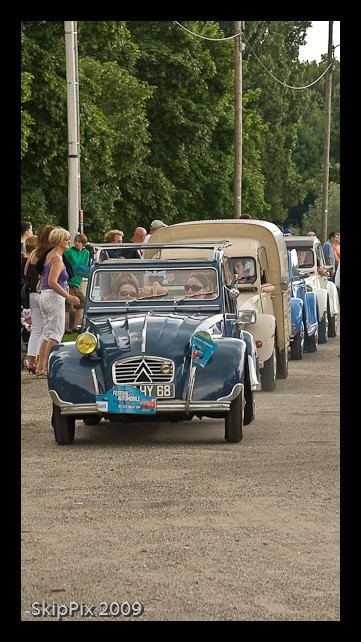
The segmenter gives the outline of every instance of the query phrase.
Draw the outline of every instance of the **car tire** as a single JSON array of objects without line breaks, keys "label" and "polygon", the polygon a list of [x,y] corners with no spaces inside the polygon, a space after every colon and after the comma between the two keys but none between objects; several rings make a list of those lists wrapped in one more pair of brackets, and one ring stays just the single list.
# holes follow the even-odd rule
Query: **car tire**
[{"label": "car tire", "polygon": [[288,349],[286,348],[285,350],[281,351],[277,348],[277,366],[276,377],[279,379],[287,379],[288,375]]},{"label": "car tire", "polygon": [[243,436],[243,395],[242,390],[239,395],[231,402],[230,409],[227,414],[225,420],[225,440],[229,443],[238,443],[242,440]]},{"label": "car tire", "polygon": [[245,390],[245,404],[243,420],[243,425],[248,425],[255,420],[255,396],[253,391],[248,387]]},{"label": "car tire", "polygon": [[61,415],[59,407],[53,404],[52,423],[54,431],[55,440],[58,445],[67,445],[71,444],[74,440],[75,432],[75,418],[71,416],[67,415]]},{"label": "car tire", "polygon": [[305,337],[304,351],[308,353],[312,353],[317,351],[318,345],[318,326],[313,335],[308,336],[307,334]]},{"label": "car tire", "polygon": [[264,391],[274,391],[276,387],[276,370],[277,366],[276,351],[275,347],[270,358],[264,362],[264,366],[261,370],[261,389]]},{"label": "car tire", "polygon": [[290,347],[291,359],[294,360],[300,360],[303,358],[304,346],[305,339],[304,324],[301,324],[300,332],[296,335],[294,337]]},{"label": "car tire", "polygon": [[324,312],[324,313],[321,320],[319,321],[318,326],[318,342],[319,344],[323,344],[327,342],[328,338],[328,321],[327,312]]},{"label": "car tire", "polygon": [[101,421],[101,417],[94,415],[90,415],[88,416],[84,416],[83,419],[82,418],[84,424],[88,426],[92,426],[96,425]]},{"label": "car tire", "polygon": [[328,311],[328,337],[331,338],[335,338],[337,335],[337,315],[331,316],[329,310]]}]

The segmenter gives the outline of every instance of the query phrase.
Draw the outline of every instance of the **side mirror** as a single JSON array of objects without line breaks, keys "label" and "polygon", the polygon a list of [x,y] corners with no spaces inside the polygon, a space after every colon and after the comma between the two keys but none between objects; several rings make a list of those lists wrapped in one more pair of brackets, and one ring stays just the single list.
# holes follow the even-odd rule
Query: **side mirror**
[{"label": "side mirror", "polygon": [[257,314],[255,310],[249,309],[251,310],[240,310],[238,316],[238,322],[241,324],[252,324],[256,323],[257,319]]}]

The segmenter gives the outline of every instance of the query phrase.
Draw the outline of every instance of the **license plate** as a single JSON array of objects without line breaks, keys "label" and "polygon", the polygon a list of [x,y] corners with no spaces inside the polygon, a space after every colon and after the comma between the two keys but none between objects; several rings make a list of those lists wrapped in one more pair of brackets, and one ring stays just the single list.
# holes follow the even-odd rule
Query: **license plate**
[{"label": "license plate", "polygon": [[135,386],[140,389],[145,395],[149,397],[164,398],[175,398],[175,388],[174,384],[144,384]]}]

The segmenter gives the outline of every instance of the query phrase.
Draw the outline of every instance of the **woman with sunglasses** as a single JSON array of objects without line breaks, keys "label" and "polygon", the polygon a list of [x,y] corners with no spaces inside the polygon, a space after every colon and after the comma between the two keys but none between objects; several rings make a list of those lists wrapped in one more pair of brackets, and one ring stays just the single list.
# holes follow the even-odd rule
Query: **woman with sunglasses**
[{"label": "woman with sunglasses", "polygon": [[130,301],[139,298],[140,289],[139,284],[136,278],[131,274],[123,274],[117,281],[117,295],[119,300],[126,301]]},{"label": "woman with sunglasses", "polygon": [[190,274],[184,287],[185,291],[186,298],[199,299],[204,299],[208,295],[214,293],[214,291],[208,278],[206,274],[202,272],[196,272],[191,274]]}]

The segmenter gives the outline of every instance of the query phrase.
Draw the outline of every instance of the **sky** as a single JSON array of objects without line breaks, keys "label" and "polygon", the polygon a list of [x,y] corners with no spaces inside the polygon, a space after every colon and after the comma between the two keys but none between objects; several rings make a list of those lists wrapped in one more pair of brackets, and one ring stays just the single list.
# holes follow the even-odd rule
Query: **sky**
[{"label": "sky", "polygon": [[[308,29],[306,37],[306,45],[300,47],[299,57],[301,61],[313,61],[320,62],[322,54],[327,54],[328,48],[328,37],[329,21],[314,21],[311,28]],[[335,47],[340,44],[340,21],[333,21],[333,46]],[[335,58],[340,61],[340,46],[335,49]]]}]

